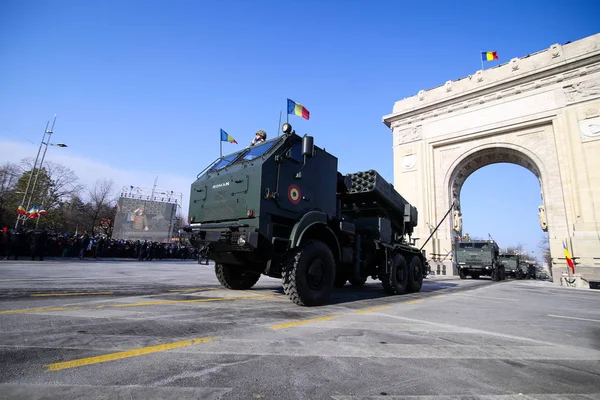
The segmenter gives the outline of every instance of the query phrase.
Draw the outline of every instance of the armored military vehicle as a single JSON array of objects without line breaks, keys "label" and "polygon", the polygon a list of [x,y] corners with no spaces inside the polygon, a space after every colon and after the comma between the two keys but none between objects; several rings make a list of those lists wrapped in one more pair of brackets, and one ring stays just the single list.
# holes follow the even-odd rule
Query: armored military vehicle
[{"label": "armored military vehicle", "polygon": [[499,259],[499,248],[495,241],[489,240],[476,240],[467,242],[459,241],[455,246],[456,261],[460,278],[463,279],[470,275],[473,279],[477,279],[481,276],[490,276],[493,281],[505,280],[505,270],[504,266]]},{"label": "armored military vehicle", "polygon": [[522,279],[526,276],[527,272],[527,265],[521,257],[517,254],[500,254],[499,257],[500,262],[504,265],[506,277],[517,279]]},{"label": "armored military vehicle", "polygon": [[282,279],[284,292],[297,305],[312,306],[327,303],[334,286],[341,287],[348,281],[353,285],[363,285],[369,276],[381,280],[384,290],[391,295],[419,291],[426,272],[425,253],[416,248],[410,237],[417,223],[418,211],[373,169],[345,175],[338,172],[338,158],[314,144],[314,138],[306,135],[300,137],[287,122],[282,128],[283,135],[218,159],[201,172],[192,186],[189,210],[191,241],[205,255],[215,262],[215,274],[225,288],[242,290],[251,288],[259,279],[261,274]]}]

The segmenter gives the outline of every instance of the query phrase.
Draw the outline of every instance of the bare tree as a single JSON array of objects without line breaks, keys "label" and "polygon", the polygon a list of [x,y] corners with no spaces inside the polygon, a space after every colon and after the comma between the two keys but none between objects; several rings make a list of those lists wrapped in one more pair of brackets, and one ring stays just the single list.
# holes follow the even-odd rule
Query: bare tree
[{"label": "bare tree", "polygon": [[[52,183],[51,186],[44,195],[44,208],[49,209],[54,208],[66,199],[78,194],[83,190],[84,186],[79,183],[79,179],[73,170],[61,164],[45,160],[42,169],[45,170]],[[21,161],[23,172],[33,169],[34,158],[26,158]]]},{"label": "bare tree", "polygon": [[542,257],[542,262],[547,264],[548,267],[551,272],[552,270],[552,258],[550,253],[549,238],[547,233],[544,233],[538,244],[538,248]]},{"label": "bare tree", "polygon": [[506,251],[507,254],[523,254],[524,252],[524,245],[521,243],[516,244],[518,245],[512,246],[508,246],[505,251]]},{"label": "bare tree", "polygon": [[[106,234],[108,230],[110,230],[114,223],[115,197],[115,185],[113,180],[96,181],[95,185],[89,192],[89,201],[86,212],[87,218],[87,224],[92,235],[96,235],[96,228],[103,228]],[[113,223],[110,223],[111,219]]]},{"label": "bare tree", "polygon": [[10,163],[6,163],[0,167],[0,222],[14,221],[16,217],[16,210],[9,206],[12,204],[11,199],[14,195],[14,190],[21,174],[18,165]]}]

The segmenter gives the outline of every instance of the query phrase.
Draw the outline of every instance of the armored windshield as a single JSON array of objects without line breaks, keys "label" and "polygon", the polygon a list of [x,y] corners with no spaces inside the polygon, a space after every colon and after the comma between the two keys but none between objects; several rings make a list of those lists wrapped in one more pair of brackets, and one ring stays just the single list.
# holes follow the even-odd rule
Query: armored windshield
[{"label": "armored windshield", "polygon": [[488,249],[489,247],[490,246],[486,243],[476,243],[466,242],[462,242],[460,243],[459,244],[459,248],[469,248],[484,249]]},{"label": "armored windshield", "polygon": [[215,171],[223,168],[229,165],[239,156],[240,152],[238,152],[219,159],[208,169],[211,171]]},{"label": "armored windshield", "polygon": [[212,166],[207,170],[211,171],[217,171],[235,163],[246,161],[250,161],[261,156],[269,151],[281,138],[277,138],[251,147],[246,148],[240,151],[226,156],[221,158],[214,162]]},{"label": "armored windshield", "polygon": [[276,139],[272,141],[264,142],[264,143],[257,145],[251,147],[246,151],[242,153],[241,157],[235,160],[235,162],[250,161],[261,156],[270,150],[277,141]]}]

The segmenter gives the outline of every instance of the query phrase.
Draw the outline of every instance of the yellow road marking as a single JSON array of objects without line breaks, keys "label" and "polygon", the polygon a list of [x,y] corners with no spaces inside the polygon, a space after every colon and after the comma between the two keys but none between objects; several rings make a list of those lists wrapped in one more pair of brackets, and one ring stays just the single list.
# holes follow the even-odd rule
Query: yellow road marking
[{"label": "yellow road marking", "polygon": [[295,326],[307,324],[315,322],[326,321],[341,317],[342,315],[335,315],[331,316],[327,316],[309,319],[304,320],[300,320],[286,323],[270,326],[271,329],[276,330],[285,329],[291,327],[295,327]]},{"label": "yellow road marking", "polygon": [[203,338],[198,338],[171,343],[125,351],[98,356],[57,363],[46,365],[46,371],[57,371],[65,369],[73,368],[116,360],[133,357],[180,348],[213,341],[216,338],[208,337]]},{"label": "yellow road marking", "polygon": [[77,309],[81,309],[83,307],[55,307],[51,308],[44,308],[28,309],[12,310],[0,311],[0,314],[9,314],[30,313],[37,312],[58,311],[73,310]]},{"label": "yellow road marking", "polygon": [[[270,295],[248,296],[243,296],[224,298],[211,298],[192,300],[172,300],[154,301],[134,303],[112,304],[93,307],[97,309],[115,307],[132,307],[156,305],[178,304],[183,303],[191,303],[208,302],[221,301],[245,299],[260,299],[278,296],[275,294]],[[8,314],[31,313],[38,312],[61,311],[80,309],[85,307],[54,307],[52,308],[46,308],[24,309],[0,311],[0,314]]]},{"label": "yellow road marking", "polygon": [[424,301],[425,300],[420,299],[414,300],[402,303],[405,304],[410,305],[420,303]]},{"label": "yellow road marking", "polygon": [[432,298],[436,298],[437,299],[447,297],[444,295],[435,295],[437,296],[433,296]]},{"label": "yellow road marking", "polygon": [[168,292],[186,292],[201,291],[218,290],[222,288],[189,288],[187,289],[178,289],[168,290]]},{"label": "yellow road marking", "polygon": [[237,300],[242,299],[259,299],[273,297],[276,295],[260,295],[258,296],[240,296],[234,297],[212,298],[201,299],[185,300],[164,300],[144,302],[134,303],[114,304],[110,307],[135,307],[139,306],[160,305],[170,304],[191,303],[207,302],[220,301]]},{"label": "yellow road marking", "polygon": [[355,311],[355,313],[365,313],[377,311],[391,308],[391,306],[378,306],[380,307],[375,307],[359,310]]},{"label": "yellow road marking", "polygon": [[106,295],[113,294],[113,292],[71,292],[69,293],[42,293],[32,294],[29,296],[36,297],[46,297],[63,296],[94,295]]}]

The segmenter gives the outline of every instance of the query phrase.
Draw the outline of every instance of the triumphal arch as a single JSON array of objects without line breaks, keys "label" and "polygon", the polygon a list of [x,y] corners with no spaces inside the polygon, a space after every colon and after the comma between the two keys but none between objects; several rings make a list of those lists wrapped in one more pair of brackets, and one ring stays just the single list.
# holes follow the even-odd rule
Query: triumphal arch
[{"label": "triumphal arch", "polygon": [[[432,269],[440,269],[448,275],[457,274],[453,259],[452,246],[462,232],[462,218],[460,206],[461,187],[469,175],[480,168],[493,163],[513,163],[525,167],[539,179],[541,189],[538,213],[541,230],[548,232],[554,281],[558,282],[566,267],[563,241],[575,262],[576,274],[581,274],[585,281],[600,281],[600,33],[574,42],[551,45],[546,49],[473,74],[457,80],[450,80],[436,88],[418,91],[417,95],[395,102],[392,113],[383,117],[383,121],[393,131],[394,185],[419,211],[419,221],[415,235],[423,243],[454,203],[454,208],[426,246]],[[489,213],[505,213],[508,219],[516,204],[506,204],[505,208]]]}]

